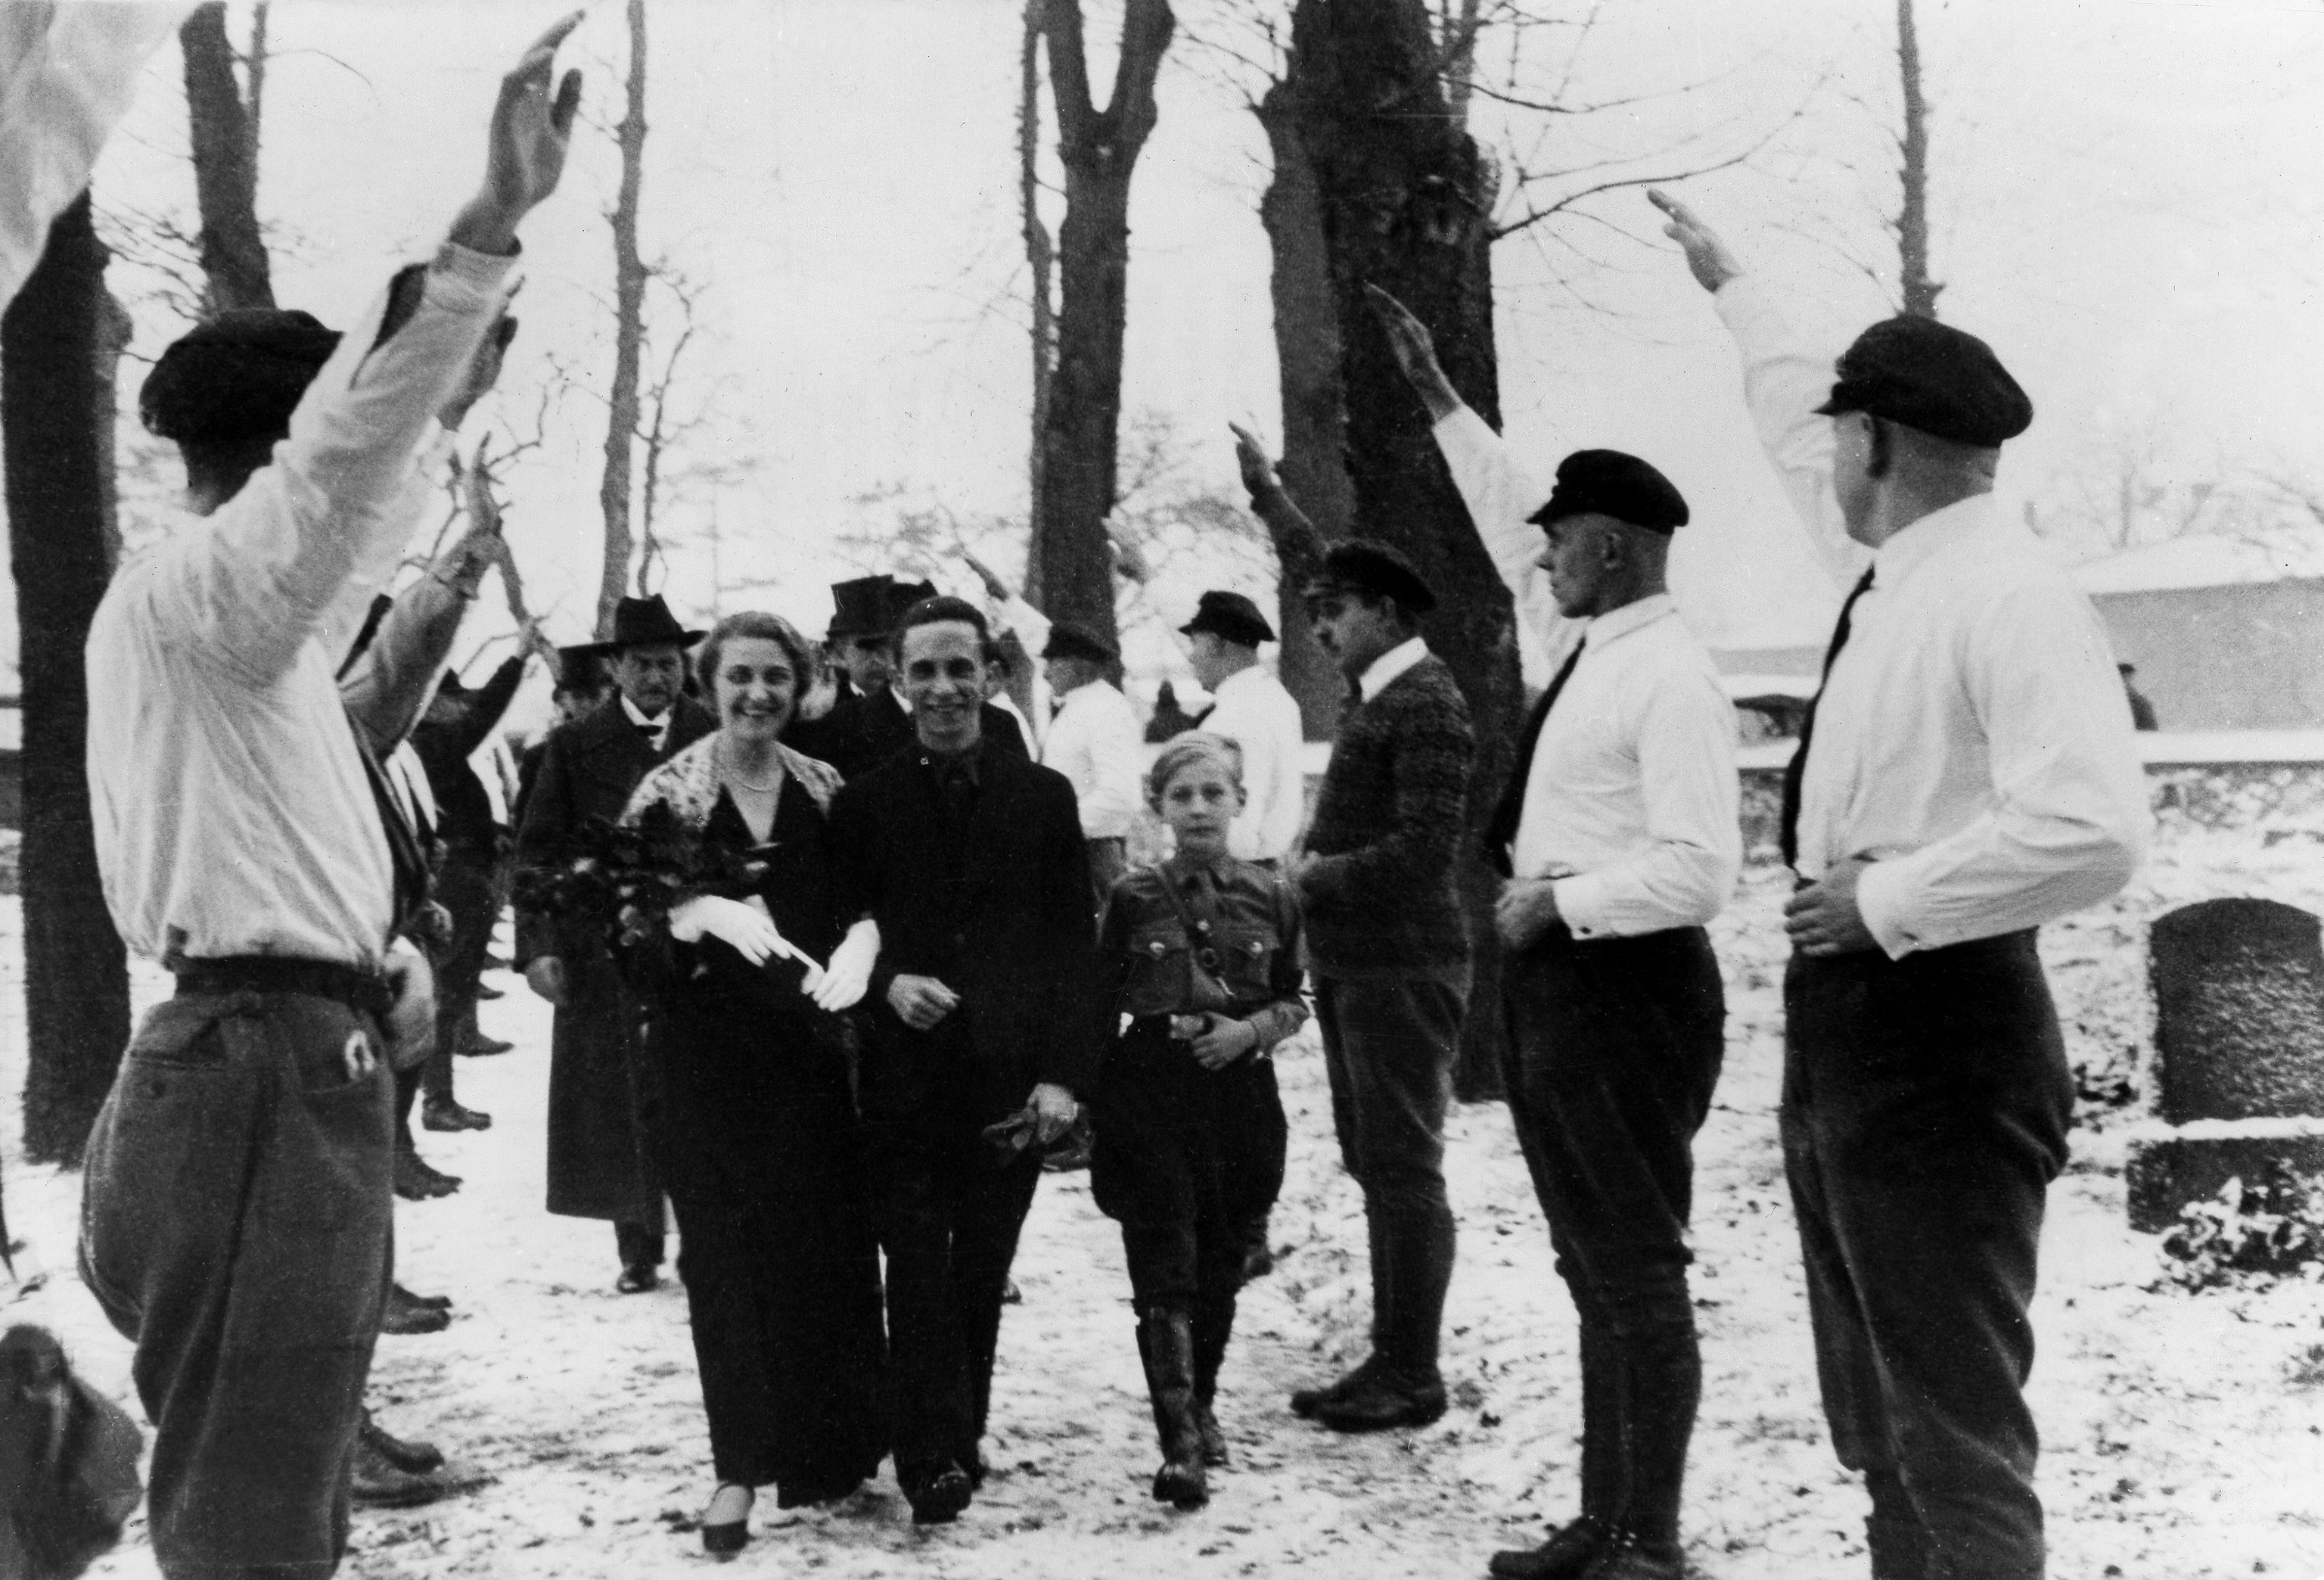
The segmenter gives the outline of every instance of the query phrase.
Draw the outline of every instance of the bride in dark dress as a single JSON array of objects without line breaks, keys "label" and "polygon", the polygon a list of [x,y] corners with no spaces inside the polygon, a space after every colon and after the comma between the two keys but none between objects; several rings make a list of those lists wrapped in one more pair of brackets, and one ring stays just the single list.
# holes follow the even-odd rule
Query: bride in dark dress
[{"label": "bride in dark dress", "polygon": [[622,949],[624,970],[647,1008],[646,1049],[664,1090],[660,1133],[718,1484],[701,1520],[705,1548],[729,1554],[744,1545],[755,1489],[772,1483],[782,1508],[844,1498],[874,1473],[886,1449],[881,1283],[840,1024],[832,1015],[862,998],[879,942],[868,919],[844,932],[832,910],[825,819],[840,775],[777,741],[810,673],[808,647],[789,624],[754,612],[724,619],[704,642],[696,663],[721,726],[642,781],[622,819],[635,825],[658,803],[732,869],[719,893],[682,897],[662,924]]}]

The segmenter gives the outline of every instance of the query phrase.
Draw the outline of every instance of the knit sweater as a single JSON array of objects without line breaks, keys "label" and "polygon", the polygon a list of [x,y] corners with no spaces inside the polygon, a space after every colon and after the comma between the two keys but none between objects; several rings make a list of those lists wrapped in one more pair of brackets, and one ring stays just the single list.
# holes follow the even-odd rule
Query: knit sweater
[{"label": "knit sweater", "polygon": [[1313,969],[1323,977],[1405,980],[1466,978],[1471,952],[1456,886],[1455,865],[1464,836],[1466,791],[1475,747],[1468,707],[1446,665],[1430,654],[1342,718],[1304,845],[1314,860],[1299,879]]}]

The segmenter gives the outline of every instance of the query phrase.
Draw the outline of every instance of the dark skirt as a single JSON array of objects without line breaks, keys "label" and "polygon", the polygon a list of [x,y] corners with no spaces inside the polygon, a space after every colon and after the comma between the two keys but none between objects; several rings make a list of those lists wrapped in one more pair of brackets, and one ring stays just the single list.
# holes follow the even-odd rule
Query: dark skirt
[{"label": "dark skirt", "polygon": [[888,1446],[881,1272],[861,1143],[842,1047],[799,999],[796,1007],[680,991],[649,1026],[649,1048],[662,1092],[661,1158],[681,1239],[678,1267],[687,1289],[716,1472],[722,1481],[776,1488],[784,1506],[841,1496],[874,1473]]}]

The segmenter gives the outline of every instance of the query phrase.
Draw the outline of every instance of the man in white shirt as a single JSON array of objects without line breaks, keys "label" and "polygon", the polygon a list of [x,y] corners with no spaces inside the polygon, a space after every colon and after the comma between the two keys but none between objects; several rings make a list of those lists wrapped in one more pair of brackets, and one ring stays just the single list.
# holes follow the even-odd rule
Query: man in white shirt
[{"label": "man in white shirt", "polygon": [[1865,568],[1843,608],[1786,787],[1784,845],[1800,884],[1787,910],[1786,1066],[1782,1120],[1787,1170],[1801,1231],[1826,1410],[1841,1463],[1864,1473],[1872,1505],[1867,1533],[1876,1580],[2037,1580],[2045,1567],[2042,1508],[2032,1483],[2039,1441],[2022,1393],[2034,1350],[2028,1315],[2047,1185],[2065,1161],[2073,1086],[2034,941],[2037,926],[2114,895],[2143,859],[2150,832],[2147,790],[2107,637],[2089,602],[1989,497],[2000,446],[2030,425],[2033,405],[1983,341],[1932,320],[1901,317],[1871,326],[1832,365],[1806,348],[1768,292],[1685,207],[1656,192],[1674,237],[1738,343],[1753,420],[1829,565]]},{"label": "man in white shirt", "polygon": [[1581,1325],[1583,1430],[1580,1513],[1538,1548],[1497,1554],[1490,1571],[1504,1580],[1674,1580],[1683,1571],[1678,1527],[1681,1485],[1700,1390],[1700,1356],[1687,1280],[1692,1140],[1707,1114],[1723,1055],[1724,988],[1704,927],[1729,899],[1741,865],[1734,708],[1666,588],[1667,551],[1690,513],[1680,491],[1645,460],[1597,448],[1566,456],[1546,500],[1522,478],[1499,436],[1461,400],[1435,359],[1428,330],[1399,303],[1372,292],[1390,346],[1423,402],[1480,537],[1522,610],[1555,608],[1541,634],[1553,652],[1572,626],[1581,629],[1520,735],[1516,767],[1487,831],[1488,857],[1508,880],[1499,899],[1508,1103]]},{"label": "man in white shirt", "polygon": [[1115,880],[1127,869],[1127,838],[1139,808],[1143,760],[1141,727],[1126,698],[1104,678],[1109,668],[1119,662],[1119,650],[1101,635],[1067,620],[1052,624],[1041,652],[1056,711],[1040,745],[1039,762],[1063,774],[1074,787],[1098,909],[1102,909]]},{"label": "man in white shirt", "polygon": [[486,178],[429,267],[401,273],[380,304],[342,339],[301,313],[232,314],[194,331],[158,362],[140,397],[147,425],[181,446],[196,522],[120,570],[94,618],[88,642],[90,799],[106,901],[125,943],[178,974],[178,995],[143,1021],[88,1143],[80,1270],[111,1321],[137,1345],[133,1376],[155,1430],[149,1525],[165,1577],[332,1574],[346,1542],[350,1461],[387,1278],[393,1118],[388,1058],[424,1056],[431,1012],[421,971],[390,952],[391,935],[424,893],[425,865],[334,679],[365,608],[395,566],[432,492],[416,460],[501,318],[519,221],[558,183],[577,104],[578,74],[553,83],[553,53],[578,14],[550,28],[504,80],[493,120]]}]

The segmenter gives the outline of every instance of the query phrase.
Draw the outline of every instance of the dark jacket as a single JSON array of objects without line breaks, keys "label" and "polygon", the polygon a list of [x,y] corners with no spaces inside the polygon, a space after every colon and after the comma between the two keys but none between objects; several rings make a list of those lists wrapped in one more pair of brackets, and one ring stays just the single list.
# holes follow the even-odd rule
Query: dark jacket
[{"label": "dark jacket", "polygon": [[1266,867],[1222,855],[1210,864],[1210,892],[1202,894],[1190,879],[1197,864],[1181,853],[1157,865],[1135,869],[1116,881],[1101,930],[1100,958],[1117,1012],[1140,1019],[1214,1011],[1253,1023],[1262,1053],[1301,1028],[1307,1013],[1303,993],[1302,931],[1298,908],[1287,882]]},{"label": "dark jacket", "polygon": [[[912,719],[890,688],[866,697],[843,679],[833,708],[820,719],[797,718],[783,735],[784,743],[804,754],[829,763],[848,781],[862,778],[918,744]],[[1030,761],[1030,754],[1016,719],[1006,711],[988,702],[980,709],[983,738],[1020,758]]]},{"label": "dark jacket", "polygon": [[1304,845],[1316,859],[1301,875],[1299,885],[1314,970],[1320,975],[1344,978],[1443,980],[1466,977],[1471,953],[1455,877],[1465,831],[1464,810],[1474,746],[1468,708],[1449,669],[1432,653],[1345,716],[1341,724]]},{"label": "dark jacket", "polygon": [[422,721],[412,732],[411,742],[424,766],[438,811],[438,835],[448,846],[493,855],[502,831],[493,818],[490,796],[469,760],[500,723],[522,678],[525,660],[520,657],[505,661],[487,681],[468,697],[463,717],[449,725]]},{"label": "dark jacket", "polygon": [[[918,1042],[965,1034],[984,1076],[982,1086],[1005,1108],[1018,1106],[1042,1080],[1084,1091],[1106,1011],[1096,977],[1088,868],[1074,791],[1063,775],[1032,763],[988,738],[978,755],[980,784],[965,832],[954,832],[926,753],[910,752],[844,787],[833,807],[832,832],[840,925],[869,914],[879,923],[882,947],[870,993],[875,1047],[908,1059]],[[926,1037],[905,1027],[886,1003],[888,985],[900,973],[936,977],[962,996],[961,1007]]]}]

